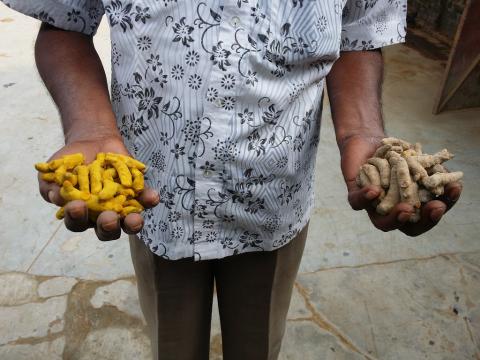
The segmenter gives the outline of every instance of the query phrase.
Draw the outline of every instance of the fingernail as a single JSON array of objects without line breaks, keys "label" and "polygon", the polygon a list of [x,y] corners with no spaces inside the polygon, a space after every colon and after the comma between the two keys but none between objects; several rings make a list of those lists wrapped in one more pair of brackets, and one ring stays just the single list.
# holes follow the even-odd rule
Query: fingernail
[{"label": "fingernail", "polygon": [[155,204],[153,205],[157,205],[160,201],[160,197],[159,194],[156,194],[156,196],[153,202]]},{"label": "fingernail", "polygon": [[439,208],[433,209],[430,215],[431,220],[435,222],[438,222],[441,218],[442,217],[444,212],[443,209]]},{"label": "fingernail", "polygon": [[365,198],[368,200],[372,200],[377,197],[377,193],[374,191],[369,191],[365,194]]},{"label": "fingernail", "polygon": [[460,194],[458,193],[454,193],[454,195],[448,198],[453,202],[456,202],[459,198]]},{"label": "fingernail", "polygon": [[49,191],[47,195],[49,200],[49,201],[53,203],[54,197],[54,193],[51,189],[51,191]]},{"label": "fingernail", "polygon": [[80,209],[75,209],[74,211],[70,210],[68,213],[71,218],[75,220],[75,219],[79,219],[83,217],[86,214]]},{"label": "fingernail", "polygon": [[412,214],[408,212],[402,212],[398,215],[397,220],[402,223],[403,223],[407,222],[410,218]]},{"label": "fingernail", "polygon": [[143,227],[143,223],[140,223],[140,224],[131,228],[132,231],[136,233],[140,231]]},{"label": "fingernail", "polygon": [[101,226],[104,231],[109,232],[115,230],[115,229],[117,225],[118,221],[113,221],[115,222],[102,223]]}]

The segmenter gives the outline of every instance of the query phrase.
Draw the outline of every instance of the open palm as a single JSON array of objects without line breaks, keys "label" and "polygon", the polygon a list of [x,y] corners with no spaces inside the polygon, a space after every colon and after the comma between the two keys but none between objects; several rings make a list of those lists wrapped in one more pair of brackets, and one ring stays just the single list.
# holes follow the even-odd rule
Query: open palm
[{"label": "open palm", "polygon": [[407,222],[414,213],[414,208],[410,205],[406,203],[399,203],[386,215],[380,215],[376,212],[373,204],[380,194],[382,189],[379,187],[371,185],[361,188],[357,184],[355,179],[360,168],[375,151],[381,142],[381,137],[354,136],[344,142],[341,151],[341,166],[348,191],[348,201],[354,210],[366,210],[374,226],[383,231],[389,231],[397,229],[410,236],[417,236],[431,229],[439,222],[441,218],[456,202],[460,196],[462,189],[461,183],[452,183],[446,186],[444,195],[423,205],[421,209],[421,219],[416,223]]},{"label": "open palm", "polygon": [[[144,223],[142,215],[134,212],[121,219],[117,213],[112,211],[105,211],[99,214],[96,223],[91,222],[89,219],[87,206],[85,202],[80,200],[71,201],[66,206],[64,200],[60,195],[60,188],[57,184],[45,181],[41,179],[39,173],[39,189],[42,196],[48,202],[61,206],[65,205],[65,213],[64,221],[67,228],[72,231],[77,232],[81,232],[93,227],[99,239],[104,241],[118,239],[121,234],[121,228],[128,234],[133,234],[138,233],[142,228]],[[112,137],[107,139],[86,141],[79,141],[70,143],[62,148],[53,155],[48,161],[61,157],[64,155],[76,153],[83,153],[85,157],[86,162],[89,163],[94,160],[98,152],[112,152],[126,155],[130,155],[121,139]],[[138,201],[146,208],[150,208],[155,206],[160,202],[159,195],[153,189],[145,188],[140,195]]]}]

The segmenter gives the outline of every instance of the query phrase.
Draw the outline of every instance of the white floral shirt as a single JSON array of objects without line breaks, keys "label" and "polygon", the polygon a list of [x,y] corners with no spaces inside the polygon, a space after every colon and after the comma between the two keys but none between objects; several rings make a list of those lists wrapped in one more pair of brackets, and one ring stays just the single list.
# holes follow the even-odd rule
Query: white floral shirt
[{"label": "white floral shirt", "polygon": [[111,27],[112,71],[111,97],[119,129],[130,152],[148,165],[145,182],[160,193],[161,204],[145,212],[145,226],[139,235],[154,253],[167,259],[193,257],[197,260],[213,259],[253,251],[270,251],[286,245],[307,223],[314,204],[314,170],[320,127],[324,79],[342,51],[367,50],[405,41],[406,0],[41,0],[0,0],[12,8],[60,28],[94,35],[103,14]]}]

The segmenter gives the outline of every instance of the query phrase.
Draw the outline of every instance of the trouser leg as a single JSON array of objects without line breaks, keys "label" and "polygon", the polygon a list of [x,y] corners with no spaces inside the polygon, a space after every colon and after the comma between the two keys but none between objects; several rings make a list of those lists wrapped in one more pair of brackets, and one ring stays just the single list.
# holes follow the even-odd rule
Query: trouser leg
[{"label": "trouser leg", "polygon": [[193,258],[177,260],[166,260],[152,253],[144,243],[136,236],[130,236],[130,248],[136,276],[141,307],[147,322],[152,343],[153,358],[157,360],[208,360],[209,354],[211,316],[214,282],[212,265],[209,261],[199,262],[194,262]]},{"label": "trouser leg", "polygon": [[285,330],[285,325],[293,288],[303,252],[308,229],[308,223],[290,243],[277,250],[269,252],[253,252],[225,258],[216,262],[215,269],[215,277],[221,324],[224,360],[273,360],[278,358],[282,340]]}]

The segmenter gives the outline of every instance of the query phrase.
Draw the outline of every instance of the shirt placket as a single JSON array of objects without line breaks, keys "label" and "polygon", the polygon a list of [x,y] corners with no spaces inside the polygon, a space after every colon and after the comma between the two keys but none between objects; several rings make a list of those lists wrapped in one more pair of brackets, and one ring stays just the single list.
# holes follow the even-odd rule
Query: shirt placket
[{"label": "shirt placket", "polygon": [[[218,145],[218,141],[225,141],[231,133],[232,122],[235,117],[235,106],[231,109],[224,108],[224,99],[229,97],[235,99],[236,87],[229,89],[221,88],[222,77],[226,74],[238,72],[237,67],[239,56],[231,47],[235,38],[235,31],[241,27],[246,27],[249,17],[248,7],[238,8],[237,0],[225,0],[218,31],[218,37],[215,46],[221,43],[222,48],[230,52],[227,60],[231,63],[223,72],[216,63],[213,67],[206,87],[213,87],[219,90],[218,98],[212,102],[204,101],[204,111],[201,124],[201,132],[209,129],[214,135],[204,140],[205,150],[201,158],[197,159],[195,170],[195,199],[197,203],[205,205],[209,199],[208,194],[209,189],[213,188],[217,191],[222,191],[223,181],[219,174],[224,170],[225,165],[215,157],[214,147]],[[195,236],[193,252],[196,260],[219,257],[223,252],[219,237],[224,233],[222,221],[212,213],[215,207],[207,205],[207,214],[200,218],[198,211],[194,212],[194,231],[201,236]],[[202,226],[205,220],[213,220],[213,228],[206,229]],[[214,170],[199,168],[207,161],[214,166]],[[216,233],[216,238],[212,241],[212,233]]]}]

